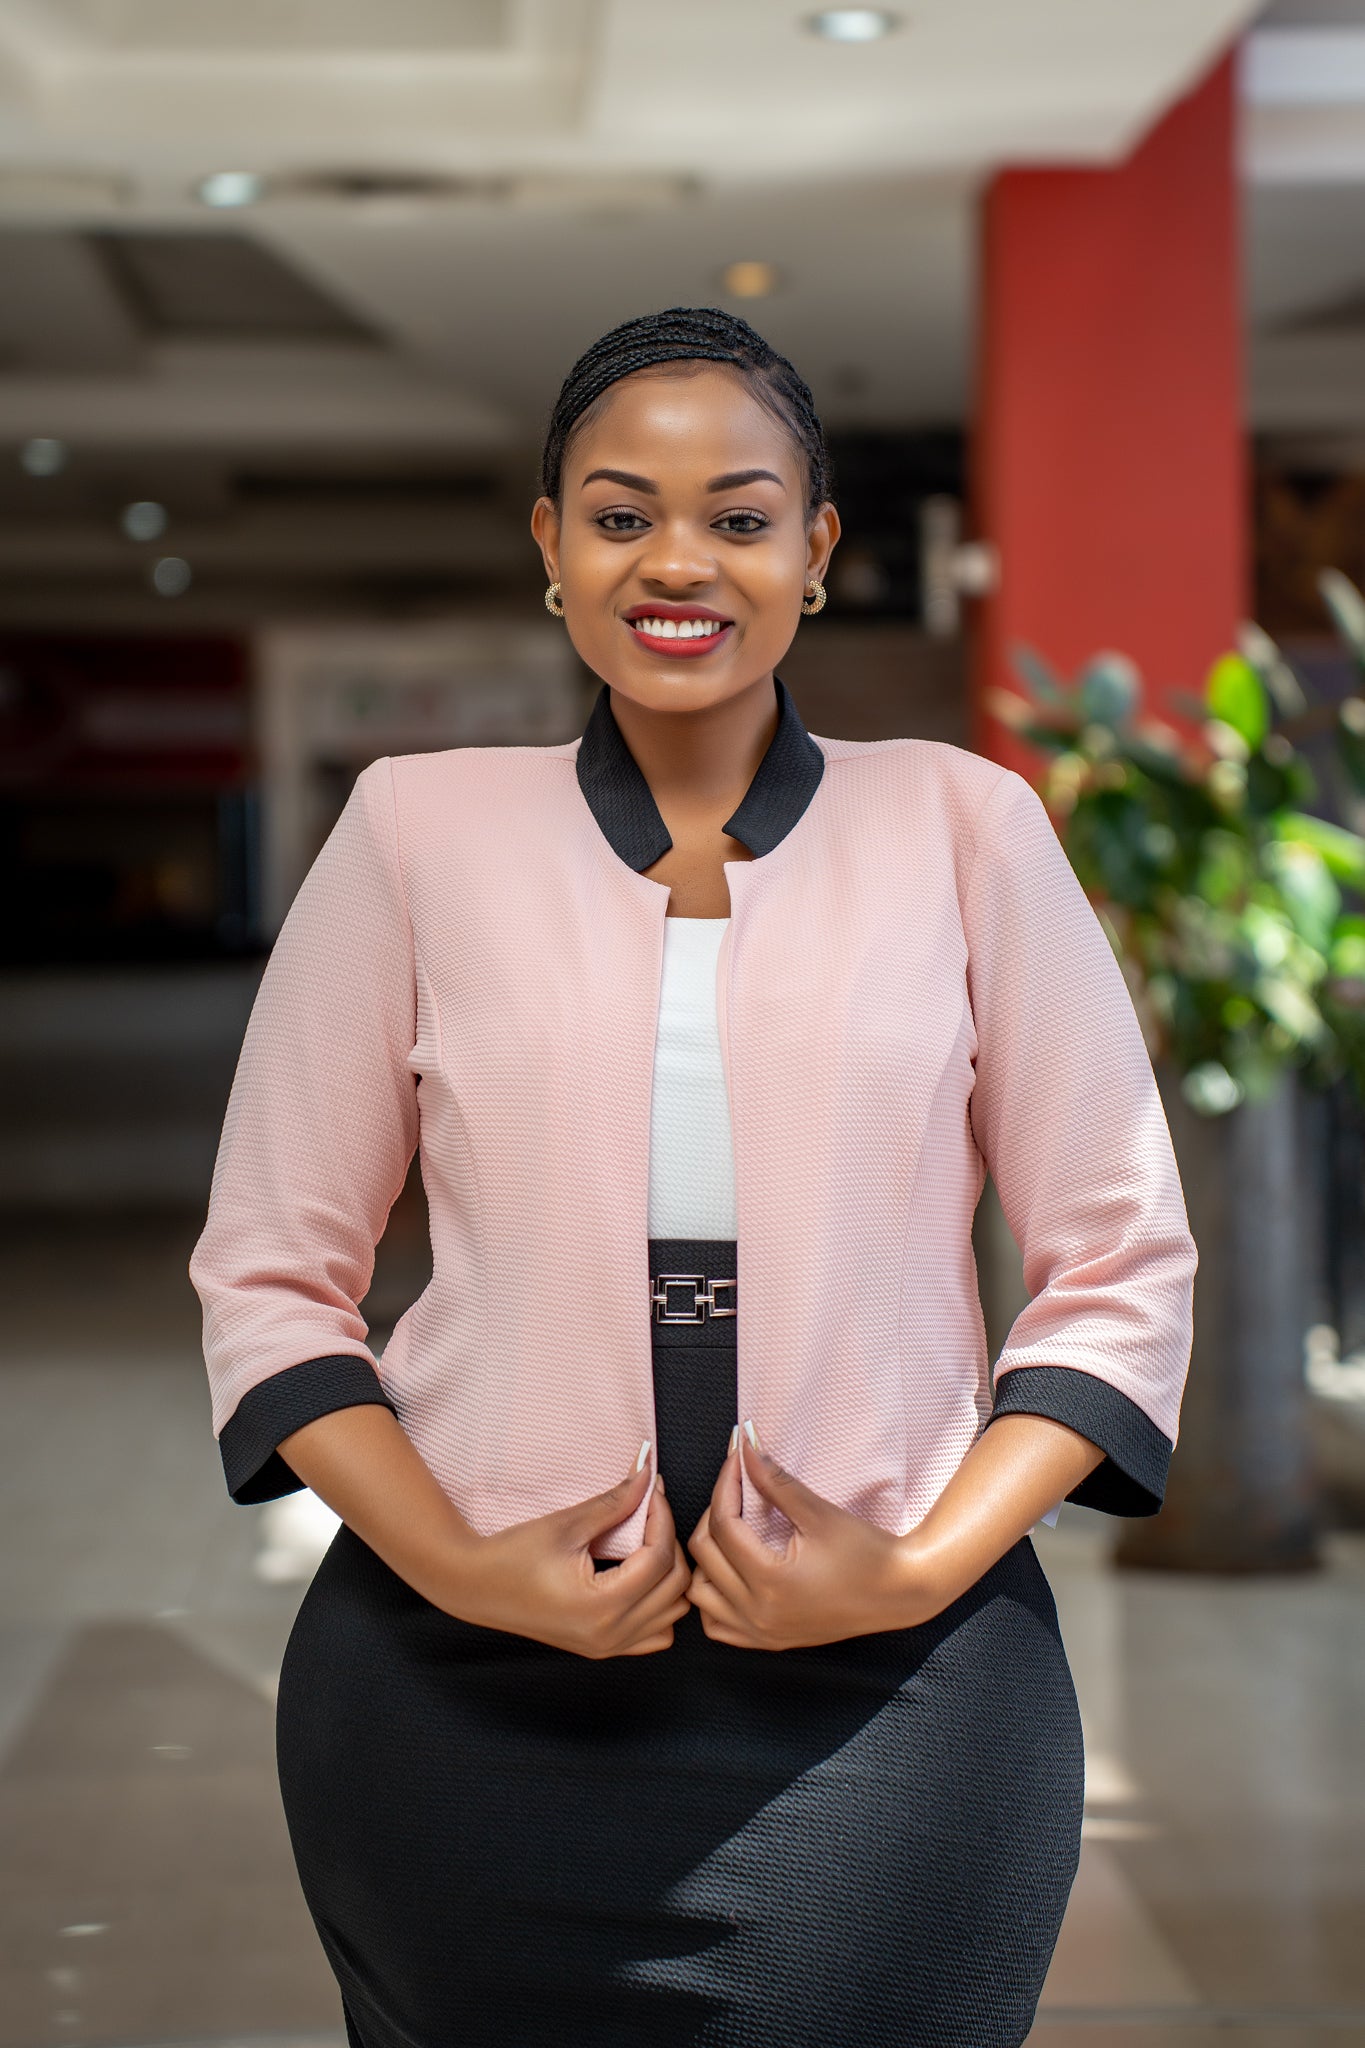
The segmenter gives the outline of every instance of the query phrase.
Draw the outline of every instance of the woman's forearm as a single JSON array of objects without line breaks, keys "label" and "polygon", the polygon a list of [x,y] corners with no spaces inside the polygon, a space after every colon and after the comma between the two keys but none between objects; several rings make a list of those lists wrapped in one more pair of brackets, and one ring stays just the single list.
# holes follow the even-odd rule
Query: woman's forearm
[{"label": "woman's forearm", "polygon": [[977,1440],[923,1522],[902,1540],[913,1581],[932,1590],[935,1613],[968,1589],[1052,1508],[1103,1462],[1104,1453],[1085,1436],[1050,1418],[1021,1413],[999,1416]]},{"label": "woman's forearm", "polygon": [[377,1403],[344,1408],[318,1418],[281,1440],[278,1451],[290,1469],[405,1581],[438,1606],[447,1608],[459,1577],[461,1559],[478,1543],[477,1535],[453,1505],[391,1411]]}]

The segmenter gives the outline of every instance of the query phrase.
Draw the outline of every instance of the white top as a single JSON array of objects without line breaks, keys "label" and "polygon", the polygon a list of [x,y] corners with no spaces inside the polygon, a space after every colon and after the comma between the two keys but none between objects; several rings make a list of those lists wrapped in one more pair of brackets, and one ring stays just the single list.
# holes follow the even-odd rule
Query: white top
[{"label": "white top", "polygon": [[666,916],[659,1018],[655,1045],[651,1127],[648,1233],[651,1237],[734,1239],[737,1235],[730,1115],[720,1048],[716,1003],[718,952],[730,919]]},{"label": "white top", "polygon": [[[731,1126],[717,1021],[717,970],[719,950],[729,919],[664,918],[664,952],[652,1095],[648,1235],[652,1237],[736,1239],[737,1235]],[[1060,1502],[1040,1518],[1048,1527],[1057,1524]]]}]

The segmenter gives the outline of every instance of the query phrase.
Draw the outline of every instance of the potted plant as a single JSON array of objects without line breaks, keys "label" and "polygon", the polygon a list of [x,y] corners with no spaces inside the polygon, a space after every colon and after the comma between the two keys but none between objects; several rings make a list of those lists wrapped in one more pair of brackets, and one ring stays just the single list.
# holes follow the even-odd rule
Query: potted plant
[{"label": "potted plant", "polygon": [[[1313,811],[1324,792],[1302,745],[1315,737],[1328,745],[1329,796],[1347,818],[1365,809],[1365,694],[1317,705],[1265,633],[1248,627],[1239,647],[1214,663],[1201,699],[1177,699],[1198,721],[1190,736],[1145,713],[1140,674],[1123,655],[1099,654],[1066,683],[1030,648],[1015,652],[1025,696],[995,691],[990,709],[1048,756],[1040,787],[1064,847],[1111,940],[1128,982],[1165,1102],[1201,1263],[1196,1283],[1194,1357],[1164,1511],[1124,1530],[1119,1561],[1218,1570],[1286,1569],[1315,1562],[1318,1518],[1302,1365],[1309,1248],[1297,1158],[1297,1090],[1346,1083],[1365,1101],[1365,836]],[[1333,571],[1321,580],[1331,613],[1365,680],[1365,599]]]}]

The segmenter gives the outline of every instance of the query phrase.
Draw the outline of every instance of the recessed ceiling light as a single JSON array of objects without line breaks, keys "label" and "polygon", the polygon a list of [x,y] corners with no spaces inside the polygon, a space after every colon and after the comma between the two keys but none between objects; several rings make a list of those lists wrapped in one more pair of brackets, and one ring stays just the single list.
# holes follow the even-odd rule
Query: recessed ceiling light
[{"label": "recessed ceiling light", "polygon": [[257,174],[245,171],[223,171],[211,175],[202,180],[197,189],[197,196],[204,205],[218,209],[242,208],[256,204],[264,195],[265,181]]},{"label": "recessed ceiling light", "polygon": [[168,521],[165,507],[154,501],[136,501],[125,506],[120,517],[122,529],[129,539],[142,542],[158,539],[165,532]]},{"label": "recessed ceiling light", "polygon": [[20,451],[20,463],[25,472],[32,477],[48,477],[59,473],[66,465],[68,452],[65,444],[55,437],[39,436],[26,441]]},{"label": "recessed ceiling light", "polygon": [[900,17],[888,11],[866,8],[835,8],[821,11],[809,17],[806,24],[810,32],[826,40],[848,43],[865,43],[880,39],[894,32],[900,25]]},{"label": "recessed ceiling light", "polygon": [[721,274],[721,286],[731,296],[742,298],[755,298],[769,295],[777,289],[780,280],[776,266],[762,260],[740,260],[728,265]]},{"label": "recessed ceiling light", "polygon": [[163,597],[177,597],[183,595],[188,589],[192,580],[190,565],[181,557],[162,557],[155,565],[151,573],[151,583],[156,592]]}]

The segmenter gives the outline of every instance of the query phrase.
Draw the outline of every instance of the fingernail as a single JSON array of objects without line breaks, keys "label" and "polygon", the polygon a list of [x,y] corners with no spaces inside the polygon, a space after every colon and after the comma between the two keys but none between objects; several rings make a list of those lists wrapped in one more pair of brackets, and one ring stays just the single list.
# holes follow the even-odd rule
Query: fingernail
[{"label": "fingernail", "polygon": [[643,1469],[647,1461],[651,1440],[646,1439],[642,1443],[635,1468],[637,1473]]},{"label": "fingernail", "polygon": [[729,1440],[727,1456],[731,1455],[736,1451],[739,1437],[739,1428],[737,1423],[732,1429]]},{"label": "fingernail", "polygon": [[756,1449],[761,1449],[761,1446],[755,1424],[752,1419],[746,1419],[744,1426],[745,1432],[752,1446]]}]

